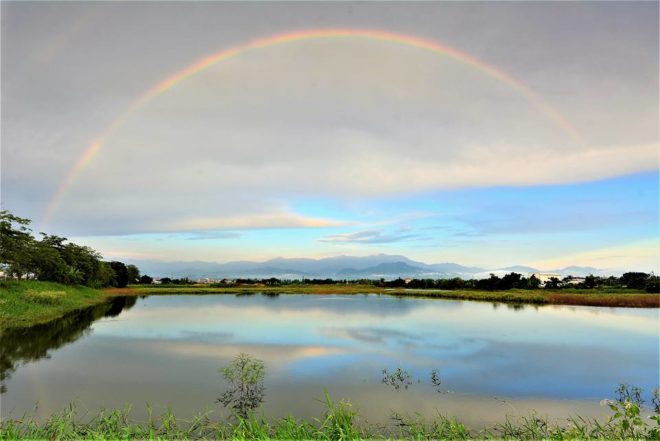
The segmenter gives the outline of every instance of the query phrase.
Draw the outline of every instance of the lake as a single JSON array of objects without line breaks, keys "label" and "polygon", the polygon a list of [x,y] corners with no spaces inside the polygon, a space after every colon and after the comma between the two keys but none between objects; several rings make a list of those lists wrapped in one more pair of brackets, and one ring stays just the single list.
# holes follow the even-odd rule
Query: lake
[{"label": "lake", "polygon": [[[132,402],[134,415],[141,418],[149,401],[158,413],[170,405],[177,416],[186,417],[209,406],[221,410],[214,402],[227,387],[217,369],[228,364],[235,355],[245,351],[266,363],[266,400],[262,409],[269,416],[321,417],[324,386],[335,400],[346,398],[370,423],[385,423],[392,411],[430,416],[440,413],[456,417],[475,428],[501,421],[508,415],[527,415],[533,409],[552,418],[564,418],[570,415],[603,416],[609,413],[598,401],[614,397],[614,388],[621,382],[643,387],[647,399],[659,380],[658,309],[599,308],[564,306],[523,307],[500,304],[380,295],[253,295],[179,295],[121,298],[44,325],[24,330],[9,330],[0,337],[0,365],[3,390],[0,400],[2,417],[18,417],[38,404],[37,414],[45,416],[74,402],[92,412],[104,407],[121,407]],[[410,387],[397,390],[382,383],[382,370],[406,369],[412,379]],[[431,384],[430,372],[437,368],[442,382],[439,388]]]}]

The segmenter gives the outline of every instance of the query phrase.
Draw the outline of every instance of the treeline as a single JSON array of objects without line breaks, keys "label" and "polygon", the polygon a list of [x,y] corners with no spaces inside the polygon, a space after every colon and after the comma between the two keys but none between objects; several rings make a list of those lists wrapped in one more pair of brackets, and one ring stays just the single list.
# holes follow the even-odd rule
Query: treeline
[{"label": "treeline", "polygon": [[83,285],[96,288],[109,287],[124,287],[131,283],[138,283],[146,277],[151,281],[148,276],[141,276],[138,268],[134,265],[127,265],[118,261],[105,262],[98,252],[88,247],[75,244],[63,237],[41,233],[41,240],[34,237],[29,226],[30,220],[13,215],[7,211],[0,211],[0,271],[5,278],[32,279],[74,285]]},{"label": "treeline", "polygon": [[[210,285],[215,287],[249,285],[279,286],[296,285],[328,285],[335,284],[358,285],[370,285],[386,288],[399,288],[422,289],[499,291],[514,289],[534,290],[539,289],[580,289],[623,288],[632,289],[655,293],[660,293],[660,278],[656,275],[639,272],[628,272],[619,277],[612,276],[606,277],[601,277],[590,275],[584,278],[577,278],[569,276],[561,279],[553,277],[543,283],[534,275],[527,277],[518,273],[512,272],[501,277],[491,273],[489,278],[479,279],[464,279],[460,278],[438,279],[407,279],[399,278],[391,280],[353,279],[343,279],[339,280],[331,279],[304,278],[300,280],[290,280],[274,278],[250,278],[226,279]],[[167,279],[169,283],[192,284],[188,279]]]},{"label": "treeline", "polygon": [[625,273],[620,277],[611,276],[606,278],[590,275],[584,278],[577,278],[569,276],[562,279],[552,277],[544,283],[534,275],[528,278],[520,274],[513,272],[500,277],[491,273],[489,278],[479,279],[469,279],[465,280],[460,278],[444,279],[414,279],[407,281],[399,278],[391,281],[379,281],[374,283],[378,286],[389,287],[403,287],[417,289],[431,289],[458,290],[462,289],[475,290],[495,291],[515,289],[524,289],[528,290],[541,289],[588,289],[611,288],[623,288],[639,290],[655,293],[660,292],[660,278],[651,274],[636,272]]},{"label": "treeline", "polygon": [[174,279],[166,277],[165,277],[160,279],[160,284],[165,285],[192,285],[196,283],[197,282],[191,281],[188,277],[177,279],[179,278],[174,278]]}]

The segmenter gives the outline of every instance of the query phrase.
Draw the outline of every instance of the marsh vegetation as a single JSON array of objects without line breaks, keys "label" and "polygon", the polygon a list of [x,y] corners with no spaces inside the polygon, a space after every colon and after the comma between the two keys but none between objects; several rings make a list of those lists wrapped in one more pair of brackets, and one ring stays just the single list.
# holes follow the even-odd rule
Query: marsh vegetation
[{"label": "marsh vegetation", "polygon": [[[656,440],[660,438],[660,399],[657,387],[653,392],[652,411],[643,416],[644,404],[641,388],[622,384],[615,390],[616,398],[601,403],[611,409],[611,415],[602,421],[572,415],[566,420],[553,422],[537,414],[507,419],[503,423],[479,430],[471,429],[456,419],[438,415],[432,419],[425,419],[420,416],[393,412],[387,424],[373,425],[361,418],[350,402],[343,400],[335,402],[325,388],[323,394],[324,414],[308,421],[291,416],[271,420],[256,412],[263,400],[265,368],[263,362],[243,353],[237,356],[230,365],[220,370],[229,386],[218,401],[233,411],[231,418],[222,420],[212,419],[213,409],[209,408],[189,419],[178,419],[170,409],[155,417],[149,405],[147,421],[131,419],[130,408],[103,411],[83,423],[74,404],[41,422],[29,415],[16,419],[6,419],[0,422],[0,439],[178,439],[274,439],[293,440],[426,439],[466,440],[471,439],[515,439],[528,440],[543,439],[566,440],[582,439],[641,440]],[[389,385],[404,384],[407,389],[410,376],[401,368],[389,374],[393,382],[382,380]],[[437,370],[431,374],[437,381]]]}]

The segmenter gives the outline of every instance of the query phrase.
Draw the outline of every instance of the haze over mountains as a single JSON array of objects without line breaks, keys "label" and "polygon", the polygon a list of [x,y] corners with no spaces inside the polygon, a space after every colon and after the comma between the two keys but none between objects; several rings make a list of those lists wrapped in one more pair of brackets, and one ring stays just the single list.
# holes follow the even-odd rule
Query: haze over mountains
[{"label": "haze over mountains", "polygon": [[490,273],[501,275],[512,271],[526,275],[536,272],[548,272],[562,275],[585,276],[589,274],[600,275],[609,275],[610,271],[605,271],[597,268],[572,266],[559,269],[542,269],[519,265],[501,268],[484,268],[464,266],[456,263],[443,263],[429,264],[413,260],[401,255],[378,254],[364,257],[340,256],[319,259],[303,258],[275,258],[263,262],[241,261],[222,263],[197,261],[187,262],[164,262],[148,260],[135,260],[131,262],[137,265],[143,274],[148,274],[154,277],[166,277],[179,278],[188,277],[192,279],[207,278],[219,279],[224,278],[267,278],[274,277],[282,279],[318,278],[349,279],[377,279],[381,278],[392,279],[399,277],[426,278],[444,278],[459,277],[467,279],[488,277]]}]

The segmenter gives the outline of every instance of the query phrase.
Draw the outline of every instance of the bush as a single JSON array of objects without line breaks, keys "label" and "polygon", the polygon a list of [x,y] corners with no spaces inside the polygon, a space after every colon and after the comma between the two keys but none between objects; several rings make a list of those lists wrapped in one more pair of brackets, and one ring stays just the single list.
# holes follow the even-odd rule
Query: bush
[{"label": "bush", "polygon": [[233,361],[230,365],[219,370],[230,386],[230,389],[226,391],[218,398],[217,402],[221,403],[226,407],[231,408],[237,416],[243,419],[247,419],[252,412],[261,405],[265,396],[265,388],[263,382],[265,375],[265,367],[263,361],[254,358],[248,354],[240,353]]}]

